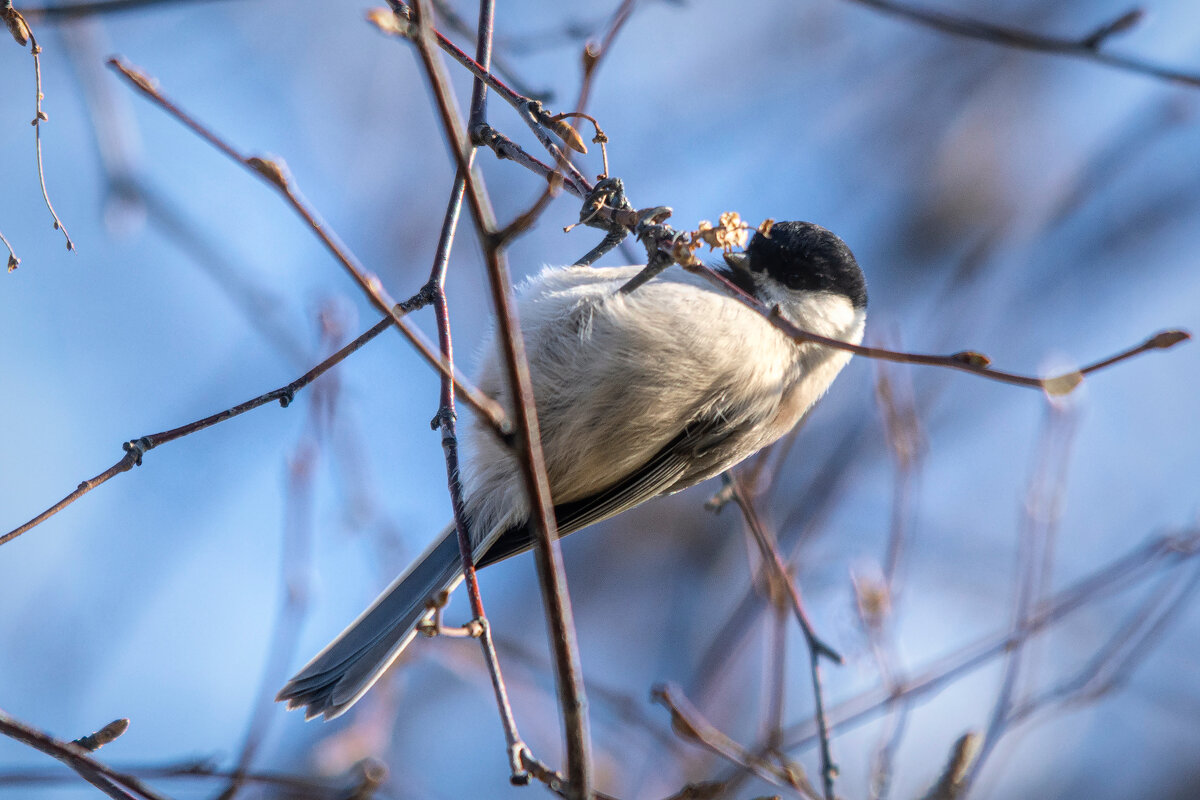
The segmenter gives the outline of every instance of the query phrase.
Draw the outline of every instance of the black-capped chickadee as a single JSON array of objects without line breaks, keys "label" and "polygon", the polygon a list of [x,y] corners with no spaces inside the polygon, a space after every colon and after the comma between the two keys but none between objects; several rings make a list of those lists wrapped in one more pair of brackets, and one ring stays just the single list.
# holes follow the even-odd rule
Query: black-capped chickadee
[{"label": "black-capped chickadee", "polygon": [[[678,492],[730,468],[791,430],[827,389],[850,357],[848,351],[793,341],[757,313],[699,277],[682,270],[671,270],[627,294],[618,291],[641,267],[598,268],[575,266],[545,269],[518,289],[518,312],[526,345],[549,482],[560,535],[571,533],[655,497]],[[368,609],[299,672],[276,696],[291,708],[305,706],[307,718],[340,716],[367,691],[411,640],[435,597],[461,580],[460,551],[452,524],[412,567],[393,582]],[[863,336],[867,298],[864,277],[849,248],[833,233],[809,222],[783,222],[754,237],[744,254],[729,255],[719,272],[805,331],[857,344]],[[529,549],[534,543],[524,485],[513,453],[478,422],[468,430],[462,474],[467,522],[476,564],[482,567]],[[497,356],[485,362],[477,385],[511,412],[514,404]],[[494,343],[486,353],[498,356]]]}]

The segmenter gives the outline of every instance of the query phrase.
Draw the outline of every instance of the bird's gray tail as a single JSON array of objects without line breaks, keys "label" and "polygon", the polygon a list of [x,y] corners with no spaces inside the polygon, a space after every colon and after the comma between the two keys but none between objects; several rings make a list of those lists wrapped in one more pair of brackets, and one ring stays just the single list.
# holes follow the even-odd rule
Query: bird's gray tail
[{"label": "bird's gray tail", "polygon": [[321,713],[329,720],[345,712],[371,687],[414,637],[418,622],[428,613],[429,601],[442,591],[452,589],[461,576],[461,560],[455,528],[452,524],[414,565],[384,590],[374,603],[289,681],[276,696],[276,701],[286,701],[289,709],[305,707],[306,718],[311,719]]}]

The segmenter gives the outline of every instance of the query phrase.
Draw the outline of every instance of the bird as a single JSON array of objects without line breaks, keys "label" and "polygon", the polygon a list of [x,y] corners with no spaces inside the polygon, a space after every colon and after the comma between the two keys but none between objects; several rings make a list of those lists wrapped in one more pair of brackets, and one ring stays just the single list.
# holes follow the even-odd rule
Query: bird
[{"label": "bird", "polygon": [[[524,340],[558,535],[567,535],[656,497],[676,493],[717,475],[788,433],[825,393],[852,355],[847,350],[790,338],[761,314],[694,272],[670,269],[632,291],[620,290],[644,268],[575,266],[547,267],[517,287],[517,311]],[[419,626],[462,578],[461,555],[453,523],[362,614],[294,676],[276,696],[291,709],[303,707],[307,718],[336,718],[357,702],[409,644]],[[788,220],[755,234],[743,253],[727,253],[715,271],[801,330],[857,345],[863,337],[868,299],[864,275],[849,247],[834,233],[813,223]],[[517,455],[478,418],[465,432],[461,471],[466,525],[477,569],[530,550],[536,537]],[[515,403],[495,337],[485,349],[477,385],[511,413]]]}]

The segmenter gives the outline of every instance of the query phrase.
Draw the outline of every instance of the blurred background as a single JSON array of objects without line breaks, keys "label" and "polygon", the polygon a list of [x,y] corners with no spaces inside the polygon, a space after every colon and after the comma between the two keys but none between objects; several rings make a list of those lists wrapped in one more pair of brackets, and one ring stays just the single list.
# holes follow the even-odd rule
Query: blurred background
[{"label": "blurred background", "polygon": [[[121,442],[189,422],[285,384],[378,319],[335,262],[272,191],[118,82],[103,60],[119,53],[158,79],[164,91],[240,149],[285,159],[301,191],[397,299],[426,281],[453,175],[418,62],[408,44],[378,35],[356,5],[244,0],[158,3],[95,17],[26,13],[42,49],[43,143],[47,189],[78,250],[68,254],[40,198],[34,150],[33,60],[14,43],[0,43],[0,226],[22,263],[0,279],[0,533],[18,526],[121,458]],[[1084,61],[1023,52],[935,32],[853,2],[755,3],[644,0],[602,61],[589,104],[610,138],[609,161],[636,206],[670,205],[681,230],[734,209],[746,219],[811,219],[849,242],[869,278],[868,343],[924,352],[984,351],[1000,369],[1044,375],[1108,356],[1166,327],[1200,328],[1200,90]],[[144,462],[0,550],[0,709],[68,741],[124,716],[132,727],[97,757],[129,770],[203,763],[230,770],[252,742],[251,769],[351,785],[364,757],[389,768],[379,796],[444,798],[544,793],[509,787],[503,738],[477,645],[457,639],[418,640],[382,683],[341,720],[308,723],[267,698],[432,540],[451,515],[439,437],[427,424],[437,408],[437,376],[389,330],[284,409],[272,404],[149,453]],[[758,508],[791,559],[817,629],[847,660],[822,671],[832,709],[896,681],[920,675],[1011,627],[1021,578],[1048,599],[1162,535],[1195,535],[1200,467],[1200,348],[1190,344],[1101,371],[1065,401],[958,372],[854,360],[795,437],[751,468]],[[563,540],[591,709],[599,789],[620,797],[666,798],[690,782],[730,779],[731,765],[672,733],[667,710],[650,702],[651,686],[672,681],[714,725],[752,749],[770,735],[781,628],[751,579],[759,563],[736,507],[705,511],[715,481]],[[1200,768],[1200,623],[1193,561],[1165,558],[1082,605],[1026,645],[1009,709],[1020,711],[981,765],[973,798],[1191,797]],[[937,779],[958,736],[988,729],[1009,662],[999,652],[905,703],[903,717],[880,711],[838,731],[833,743],[842,797],[871,797],[881,749],[890,751],[890,797],[917,798]],[[562,765],[562,739],[533,559],[524,555],[480,574],[522,734],[544,762]],[[617,3],[501,3],[496,46],[515,79],[560,111],[576,102],[583,42],[604,34]],[[1080,37],[1128,9],[1123,1],[966,0],[941,7],[1052,36]],[[1145,20],[1104,48],[1200,73],[1200,5],[1151,0]],[[480,255],[464,224],[447,286],[459,361],[472,363],[491,316]],[[578,258],[599,240],[596,230],[561,231],[578,217],[579,201],[563,195],[510,251],[515,276]],[[803,738],[814,707],[804,642],[787,619],[782,716],[788,755],[818,779],[818,754]],[[0,796],[49,798],[98,794],[34,750],[0,738]],[[502,220],[526,209],[543,187],[533,175],[484,151],[479,159]],[[193,777],[150,781],[171,797],[215,797],[226,781]],[[509,108],[493,99],[490,123],[537,154],[535,142]],[[753,777],[727,786],[727,795],[747,798],[787,791]],[[250,783],[240,796],[299,796],[302,788]],[[876,615],[859,613],[867,594],[885,599]],[[601,171],[596,151],[579,162],[589,176]],[[460,99],[470,95],[466,74],[454,69]],[[412,320],[434,337],[429,311]],[[460,597],[447,619],[468,618]]]}]

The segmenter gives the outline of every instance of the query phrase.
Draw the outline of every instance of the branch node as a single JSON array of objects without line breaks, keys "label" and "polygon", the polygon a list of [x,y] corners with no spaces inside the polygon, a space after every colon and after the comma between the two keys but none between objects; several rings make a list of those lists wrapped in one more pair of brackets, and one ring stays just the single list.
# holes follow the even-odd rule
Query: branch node
[{"label": "branch node", "polygon": [[986,368],[992,363],[990,358],[976,351],[963,351],[952,354],[948,358],[950,360],[976,368]]},{"label": "branch node", "polygon": [[289,183],[286,166],[282,160],[254,156],[246,159],[246,165],[281,190],[285,192],[289,191]]},{"label": "branch node", "polygon": [[457,415],[455,410],[452,406],[446,405],[441,405],[430,422],[431,430],[437,430],[445,424],[454,423],[457,419]]},{"label": "branch node", "polygon": [[143,455],[155,446],[151,438],[146,436],[125,442],[122,446],[124,451],[132,455],[135,465],[141,466]]},{"label": "branch node", "polygon": [[1090,50],[1096,50],[1112,36],[1127,32],[1138,25],[1145,17],[1145,10],[1136,6],[1115,19],[1100,26],[1080,41],[1081,46]]}]

